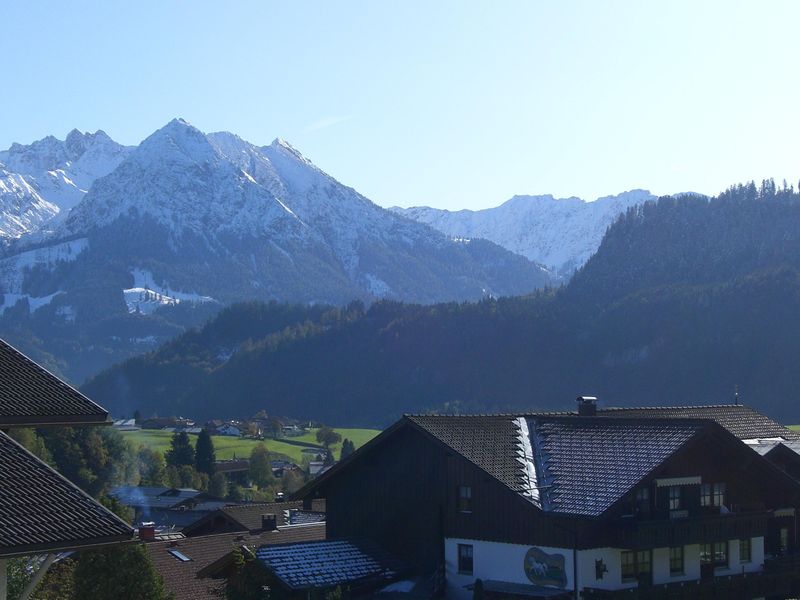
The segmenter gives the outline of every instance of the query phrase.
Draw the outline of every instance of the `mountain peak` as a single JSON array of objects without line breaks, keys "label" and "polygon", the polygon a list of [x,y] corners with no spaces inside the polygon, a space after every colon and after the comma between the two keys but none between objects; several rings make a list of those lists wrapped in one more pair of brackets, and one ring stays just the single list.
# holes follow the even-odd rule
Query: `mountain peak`
[{"label": "mountain peak", "polygon": [[279,137],[271,143],[269,147],[274,149],[283,154],[288,155],[299,161],[308,165],[314,165],[311,161],[302,155],[302,153],[285,140]]},{"label": "mountain peak", "polygon": [[217,156],[214,148],[205,134],[182,118],[175,118],[146,138],[132,154],[139,159],[160,160],[167,156],[174,158],[181,155],[195,162],[200,162],[212,160]]}]

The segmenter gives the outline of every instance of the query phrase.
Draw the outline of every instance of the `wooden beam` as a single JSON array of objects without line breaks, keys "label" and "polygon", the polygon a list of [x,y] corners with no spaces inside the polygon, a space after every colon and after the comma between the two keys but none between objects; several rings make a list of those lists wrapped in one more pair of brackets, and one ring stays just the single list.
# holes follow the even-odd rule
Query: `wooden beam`
[{"label": "wooden beam", "polygon": [[0,600],[7,600],[7,559],[0,559]]},{"label": "wooden beam", "polygon": [[[47,555],[45,559],[33,575],[31,579],[25,587],[18,600],[27,600],[36,588],[38,584],[54,562],[56,555],[52,553]],[[4,600],[2,597],[0,600]]]}]

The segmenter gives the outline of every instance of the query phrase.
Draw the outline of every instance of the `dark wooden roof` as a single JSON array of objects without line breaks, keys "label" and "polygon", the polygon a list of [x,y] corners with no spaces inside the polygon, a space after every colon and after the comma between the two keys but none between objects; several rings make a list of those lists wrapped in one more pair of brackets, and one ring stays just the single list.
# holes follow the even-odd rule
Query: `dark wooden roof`
[{"label": "dark wooden roof", "polygon": [[398,429],[411,426],[460,455],[545,511],[586,516],[599,516],[655,468],[702,430],[714,431],[738,445],[737,439],[780,437],[796,439],[795,433],[749,407],[738,405],[713,406],[614,408],[599,410],[597,417],[580,417],[575,413],[537,413],[494,415],[407,415],[330,470],[309,483],[296,493],[297,498],[308,497],[328,480],[372,448],[391,438]]},{"label": "dark wooden roof", "polygon": [[0,427],[29,426],[38,426],[58,424],[70,425],[106,423],[108,419],[108,412],[5,342],[0,339]]},{"label": "dark wooden roof", "polygon": [[707,405],[703,406],[653,407],[634,407],[604,408],[598,410],[598,415],[605,416],[621,417],[710,419],[718,423],[739,439],[752,439],[782,437],[788,440],[799,440],[800,436],[783,425],[745,405]]},{"label": "dark wooden roof", "polygon": [[27,554],[38,552],[70,549],[131,540],[134,532],[128,525],[6,435],[0,432],[0,557]]},{"label": "dark wooden roof", "polygon": [[[175,594],[176,600],[217,600],[224,595],[225,580],[211,577],[224,568],[233,550],[246,546],[254,551],[259,546],[266,545],[305,542],[325,539],[325,523],[317,524],[287,527],[254,535],[238,532],[195,537],[169,541],[149,543],[146,547],[157,570],[163,578],[166,590]],[[184,561],[178,558],[172,551],[176,551],[190,560]]]},{"label": "dark wooden roof", "polygon": [[520,431],[515,421],[516,417],[509,415],[486,415],[463,416],[433,415],[408,415],[407,419],[472,462],[485,471],[518,492],[524,491],[526,484],[524,473],[517,458]]},{"label": "dark wooden roof", "polygon": [[[684,419],[604,418],[542,415],[532,416],[417,416],[408,419],[513,490],[531,499],[542,509],[549,512],[595,516],[601,514],[704,427],[711,425],[710,421]],[[530,478],[531,471],[526,468],[524,438],[527,434],[536,480]],[[528,432],[521,429],[519,420],[524,420]]]}]

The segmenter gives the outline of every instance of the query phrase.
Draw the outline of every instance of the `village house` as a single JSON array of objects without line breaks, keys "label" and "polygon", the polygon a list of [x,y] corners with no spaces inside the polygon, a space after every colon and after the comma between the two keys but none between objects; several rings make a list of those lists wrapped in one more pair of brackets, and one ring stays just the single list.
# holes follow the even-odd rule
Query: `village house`
[{"label": "village house", "polygon": [[146,545],[155,568],[162,577],[165,589],[174,594],[175,600],[218,600],[224,597],[225,581],[235,573],[235,552],[251,559],[258,548],[295,544],[325,539],[325,522],[295,525],[278,525],[272,520],[272,525],[265,529],[260,528],[254,531],[241,531],[193,537],[173,536],[165,540],[156,539]]},{"label": "village house", "polygon": [[[594,398],[582,397],[577,413],[470,416],[413,415],[404,417],[345,460],[312,481],[295,495],[307,502],[325,497],[328,540],[368,540],[418,573],[432,580],[451,598],[470,598],[479,579],[487,598],[567,598],[604,599],[730,597],[754,599],[795,597],[800,590],[800,572],[796,555],[796,512],[800,498],[800,486],[793,477],[752,449],[752,440],[796,438],[792,432],[749,408],[739,406],[613,410],[598,411]],[[302,573],[315,568],[310,564],[297,567]]]},{"label": "village house", "polygon": [[199,520],[183,530],[183,534],[188,537],[235,532],[246,532],[255,533],[272,530],[276,527],[281,527],[292,525],[325,522],[325,500],[316,500],[311,503],[311,509],[305,509],[302,502],[298,501],[290,502],[252,503],[223,507]]},{"label": "village house", "polygon": [[109,491],[109,495],[134,510],[134,522],[151,522],[160,530],[174,530],[179,531],[221,508],[235,503],[192,488],[175,488],[151,486],[116,486]]}]

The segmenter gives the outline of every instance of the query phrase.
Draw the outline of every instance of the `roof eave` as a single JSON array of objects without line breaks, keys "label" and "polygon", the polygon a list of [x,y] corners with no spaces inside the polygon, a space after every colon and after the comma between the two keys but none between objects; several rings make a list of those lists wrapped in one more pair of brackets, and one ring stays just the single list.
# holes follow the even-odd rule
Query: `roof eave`
[{"label": "roof eave", "polygon": [[113,423],[108,413],[93,415],[62,415],[22,416],[0,416],[0,429],[5,429],[33,427],[90,426],[111,426]]},{"label": "roof eave", "polygon": [[50,543],[8,547],[0,547],[0,559],[10,558],[34,554],[74,551],[135,543],[139,543],[139,540],[135,538],[133,529],[132,528],[129,535],[109,536],[90,539],[80,542],[70,542]]}]

